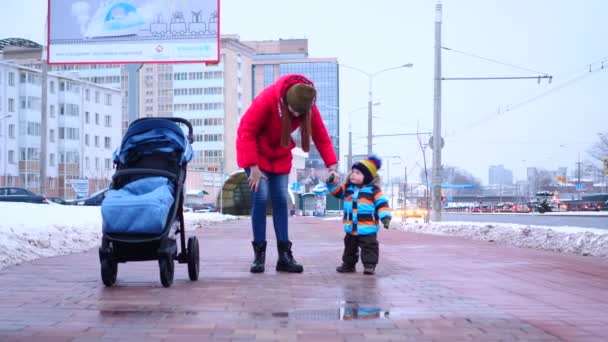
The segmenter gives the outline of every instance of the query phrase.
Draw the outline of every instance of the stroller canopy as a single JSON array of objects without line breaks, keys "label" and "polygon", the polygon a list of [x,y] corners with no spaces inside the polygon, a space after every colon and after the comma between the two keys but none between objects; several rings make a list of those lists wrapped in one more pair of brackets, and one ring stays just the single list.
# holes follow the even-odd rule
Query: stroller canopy
[{"label": "stroller canopy", "polygon": [[168,119],[156,118],[140,120],[134,122],[129,127],[122,140],[121,145],[113,154],[113,159],[115,163],[126,165],[129,160],[129,156],[133,153],[139,154],[168,153],[177,153],[182,157],[179,159],[181,165],[188,163],[192,158],[192,148],[182,129],[174,122]]}]

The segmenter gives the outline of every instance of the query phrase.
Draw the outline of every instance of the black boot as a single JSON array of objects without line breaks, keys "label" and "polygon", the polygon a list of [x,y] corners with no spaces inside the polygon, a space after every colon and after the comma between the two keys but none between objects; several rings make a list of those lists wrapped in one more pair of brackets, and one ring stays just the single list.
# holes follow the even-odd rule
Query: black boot
[{"label": "black boot", "polygon": [[376,265],[372,264],[365,264],[364,267],[364,272],[362,272],[366,275],[371,275],[375,274],[375,269]]},{"label": "black boot", "polygon": [[288,241],[283,242],[277,241],[278,257],[276,268],[277,271],[280,271],[294,273],[299,273],[303,272],[303,266],[297,263],[292,254],[291,250],[292,242]]},{"label": "black boot", "polygon": [[343,263],[342,265],[337,267],[336,270],[337,272],[342,273],[355,273],[356,271],[355,265],[350,265]]},{"label": "black boot", "polygon": [[255,258],[250,268],[250,273],[263,273],[265,269],[265,253],[267,244],[266,241],[259,243],[252,241],[252,244],[254,251]]}]

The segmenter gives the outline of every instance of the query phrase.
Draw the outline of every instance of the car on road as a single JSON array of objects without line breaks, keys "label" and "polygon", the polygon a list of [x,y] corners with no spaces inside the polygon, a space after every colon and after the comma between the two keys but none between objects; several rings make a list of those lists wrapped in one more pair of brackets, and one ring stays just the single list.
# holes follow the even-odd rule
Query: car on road
[{"label": "car on road", "polygon": [[0,201],[5,202],[22,202],[33,203],[48,204],[47,199],[43,196],[34,193],[26,189],[17,187],[2,187],[0,190]]},{"label": "car on road", "polygon": [[408,206],[405,208],[396,208],[392,210],[392,215],[396,217],[415,218],[424,218],[427,214],[427,213],[426,209],[415,206]]},{"label": "car on road", "polygon": [[98,191],[92,194],[88,197],[77,199],[69,202],[73,205],[84,206],[100,206],[105,198],[107,193],[110,189],[109,188],[105,188],[103,189]]},{"label": "car on road", "polygon": [[188,204],[184,204],[184,208],[189,208],[191,211],[196,212],[218,212],[217,208],[214,204],[210,203],[186,203]]}]

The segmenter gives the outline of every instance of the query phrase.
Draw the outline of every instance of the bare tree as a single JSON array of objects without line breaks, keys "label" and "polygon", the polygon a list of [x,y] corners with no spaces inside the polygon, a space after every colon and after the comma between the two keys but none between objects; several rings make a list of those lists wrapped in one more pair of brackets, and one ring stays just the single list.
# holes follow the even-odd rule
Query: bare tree
[{"label": "bare tree", "polygon": [[608,158],[608,132],[603,132],[605,133],[598,133],[599,141],[596,142],[588,152],[591,156],[601,162],[604,158]]},{"label": "bare tree", "polygon": [[429,144],[423,144],[421,137],[419,133],[419,128],[417,128],[417,139],[422,153],[423,159],[423,164],[424,168],[423,168],[425,183],[424,189],[424,194],[426,210],[426,214],[424,220],[425,223],[428,223],[430,220],[430,202],[428,185],[429,185],[428,173],[428,169],[426,159],[426,148]]}]

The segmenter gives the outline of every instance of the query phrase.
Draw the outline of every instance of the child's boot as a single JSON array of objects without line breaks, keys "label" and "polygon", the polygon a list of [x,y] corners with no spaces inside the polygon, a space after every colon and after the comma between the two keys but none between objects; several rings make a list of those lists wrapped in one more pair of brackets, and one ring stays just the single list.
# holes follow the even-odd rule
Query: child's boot
[{"label": "child's boot", "polygon": [[355,273],[356,271],[355,265],[351,265],[343,263],[342,265],[336,268],[336,271],[340,273]]}]

